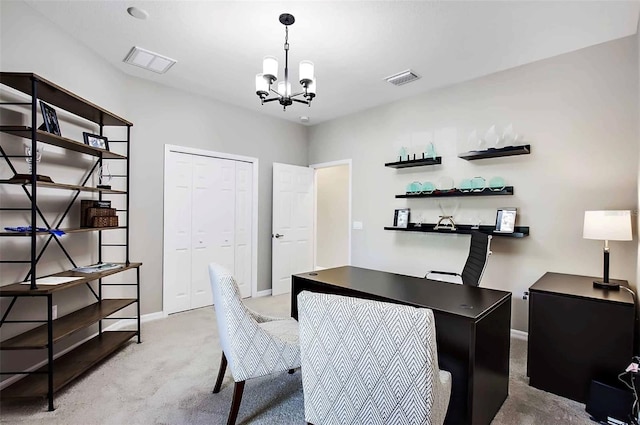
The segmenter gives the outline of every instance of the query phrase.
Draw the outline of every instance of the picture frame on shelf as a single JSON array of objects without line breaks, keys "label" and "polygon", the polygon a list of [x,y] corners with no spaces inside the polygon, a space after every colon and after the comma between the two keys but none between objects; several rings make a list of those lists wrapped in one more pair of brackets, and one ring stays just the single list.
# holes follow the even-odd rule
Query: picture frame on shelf
[{"label": "picture frame on shelf", "polygon": [[92,147],[107,150],[109,150],[108,141],[107,137],[102,136],[93,134],[87,132],[83,132],[84,143]]},{"label": "picture frame on shelf", "polygon": [[496,229],[493,231],[496,233],[513,233],[515,229],[515,225],[517,212],[516,208],[509,207],[507,208],[501,208],[497,210],[496,221]]},{"label": "picture frame on shelf", "polygon": [[44,102],[40,101],[40,106],[44,121],[43,125],[38,129],[44,130],[48,132],[56,135],[61,137],[61,133],[57,117],[56,111],[50,106]]},{"label": "picture frame on shelf", "polygon": [[410,214],[410,208],[404,208],[402,209],[396,209],[394,213],[394,219],[393,226],[401,228],[407,228],[409,224]]}]

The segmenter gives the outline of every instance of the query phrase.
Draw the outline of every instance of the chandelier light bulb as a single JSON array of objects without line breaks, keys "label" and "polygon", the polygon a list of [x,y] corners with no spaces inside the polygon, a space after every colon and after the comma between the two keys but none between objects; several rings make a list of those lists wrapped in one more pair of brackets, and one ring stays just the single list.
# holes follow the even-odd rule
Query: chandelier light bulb
[{"label": "chandelier light bulb", "polygon": [[310,83],[314,78],[314,66],[313,62],[306,60],[302,60],[299,65],[299,75],[300,83],[303,85]]},{"label": "chandelier light bulb", "polygon": [[263,60],[263,73],[265,77],[273,82],[273,81],[277,80],[278,74],[278,62],[276,57],[272,56],[265,56]]},{"label": "chandelier light bulb", "polygon": [[289,97],[291,93],[291,84],[287,82],[282,81],[278,83],[277,90],[280,95],[284,97]]}]

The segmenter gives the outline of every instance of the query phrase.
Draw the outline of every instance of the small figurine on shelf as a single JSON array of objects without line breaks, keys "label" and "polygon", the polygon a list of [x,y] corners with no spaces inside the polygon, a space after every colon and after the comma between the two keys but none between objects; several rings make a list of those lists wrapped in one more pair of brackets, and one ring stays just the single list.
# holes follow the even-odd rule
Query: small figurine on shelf
[{"label": "small figurine on shelf", "polygon": [[434,226],[434,230],[445,230],[454,231],[457,229],[453,217],[456,212],[458,208],[458,204],[456,203],[453,209],[453,213],[449,213],[445,210],[450,210],[450,205],[446,204],[445,203],[444,207],[442,202],[438,203],[442,213],[439,217],[438,223]]},{"label": "small figurine on shelf", "polygon": [[407,160],[409,160],[409,157],[407,148],[404,146],[402,146],[399,151],[399,162]]},{"label": "small figurine on shelf", "polygon": [[423,157],[427,159],[431,159],[435,160],[437,156],[435,148],[433,143],[428,143],[428,144],[425,151],[423,155]]},{"label": "small figurine on shelf", "polygon": [[106,165],[102,165],[99,169],[99,184],[96,186],[101,189],[111,189],[111,185],[109,184],[105,184],[110,182],[112,178],[112,176],[109,169],[109,165],[107,163]]}]

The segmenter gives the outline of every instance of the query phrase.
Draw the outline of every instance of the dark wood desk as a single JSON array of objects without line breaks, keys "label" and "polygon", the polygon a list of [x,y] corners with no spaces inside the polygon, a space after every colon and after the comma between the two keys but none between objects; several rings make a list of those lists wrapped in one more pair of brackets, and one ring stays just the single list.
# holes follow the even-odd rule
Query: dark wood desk
[{"label": "dark wood desk", "polygon": [[481,425],[490,423],[508,395],[511,303],[511,293],[497,290],[448,283],[378,271],[348,266],[294,275],[292,281],[292,317],[297,318],[297,294],[304,290],[343,295],[429,308],[433,310],[435,318],[439,363],[441,369],[452,372],[452,392],[446,420],[447,424],[466,424]]},{"label": "dark wood desk", "polygon": [[[587,399],[591,379],[597,379],[608,383],[616,381],[617,374],[622,372],[630,362],[633,354],[633,339],[635,310],[633,295],[624,289],[613,291],[594,288],[593,281],[599,278],[548,272],[529,288],[530,298],[529,304],[528,371],[531,386],[584,403]],[[615,281],[627,287],[627,281]]]}]

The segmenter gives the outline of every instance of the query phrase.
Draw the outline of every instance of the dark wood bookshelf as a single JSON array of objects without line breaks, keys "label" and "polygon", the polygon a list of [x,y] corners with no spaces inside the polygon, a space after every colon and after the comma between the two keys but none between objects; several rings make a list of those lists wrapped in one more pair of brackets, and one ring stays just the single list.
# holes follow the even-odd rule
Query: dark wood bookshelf
[{"label": "dark wood bookshelf", "polygon": [[[42,188],[60,189],[69,190],[74,190],[86,192],[98,192],[110,194],[126,194],[126,191],[110,189],[106,189],[88,186],[74,185],[40,181],[36,182],[37,187]],[[31,184],[30,180],[25,179],[23,180],[0,180],[0,184],[6,184],[25,185],[29,186]]]},{"label": "dark wood bookshelf", "polygon": [[410,223],[407,228],[396,227],[392,226],[384,227],[384,230],[402,231],[409,232],[439,233],[442,234],[469,234],[474,230],[497,237],[521,238],[529,236],[529,226],[515,226],[513,233],[495,233],[495,226],[483,225],[479,226],[479,228],[472,228],[472,225],[464,225],[456,224],[456,230],[434,229],[436,223],[423,223],[422,226],[417,226],[416,223]]},{"label": "dark wood bookshelf", "polygon": [[389,163],[385,163],[386,168],[387,167],[399,169],[422,166],[437,165],[442,163],[442,158],[438,156],[434,158],[423,158],[408,160],[393,162]]},{"label": "dark wood bookshelf", "polygon": [[471,151],[463,153],[458,155],[459,158],[467,160],[474,160],[499,157],[521,155],[530,154],[531,150],[531,145],[520,145],[518,146],[509,146],[501,148],[490,148],[485,150]]},{"label": "dark wood bookshelf", "polygon": [[[106,159],[126,159],[126,156],[115,153],[108,150],[92,147],[82,142],[78,142],[46,131],[37,129],[36,132],[36,137],[37,141],[51,145],[82,153],[94,156],[101,156]],[[31,127],[25,126],[0,126],[0,132],[5,133],[24,138],[31,139],[32,133]]]},{"label": "dark wood bookshelf", "polygon": [[485,188],[481,191],[475,191],[463,192],[458,189],[454,189],[449,191],[435,191],[429,194],[421,193],[410,193],[399,195],[395,195],[396,198],[427,198],[450,197],[466,197],[489,196],[514,195],[514,186],[506,186],[504,189],[496,191],[489,188]]},{"label": "dark wood bookshelf", "polygon": [[[56,392],[123,346],[133,337],[137,334],[137,331],[108,331],[96,336],[73,350],[54,360],[53,365],[53,391]],[[46,365],[37,370],[38,374],[31,374],[0,391],[0,398],[43,398],[48,396],[48,366]]]},{"label": "dark wood bookshelf", "polygon": [[[103,299],[103,300],[80,309],[59,318],[53,321],[53,344],[59,340],[91,325],[136,302],[136,299]],[[41,349],[47,347],[48,329],[48,325],[44,324],[31,330],[4,341],[0,347],[1,350],[32,349]]]},{"label": "dark wood bookshelf", "polygon": [[141,267],[142,263],[129,263],[128,265],[121,263],[123,267],[118,268],[95,273],[83,273],[70,270],[57,273],[47,276],[56,277],[78,277],[83,278],[58,285],[41,285],[35,290],[30,290],[30,285],[21,283],[15,283],[0,287],[0,296],[14,296],[37,295],[45,295],[49,294],[100,279],[113,274],[120,273],[124,271]]},{"label": "dark wood bookshelf", "polygon": [[[66,228],[60,229],[66,234],[91,232],[107,230],[126,229],[126,226],[120,226],[116,227],[109,227],[75,228]],[[0,237],[5,236],[5,237],[12,236],[30,236],[32,233],[28,232],[2,231],[4,232],[0,232]],[[51,234],[47,231],[37,231],[36,235],[42,236]]]},{"label": "dark wood bookshelf", "polygon": [[81,117],[100,125],[117,126],[132,126],[133,124],[126,120],[88,101],[34,73],[6,72],[0,72],[0,83],[9,86],[30,96],[33,96],[32,83],[33,79],[37,81],[37,98],[47,103],[58,107]]}]

